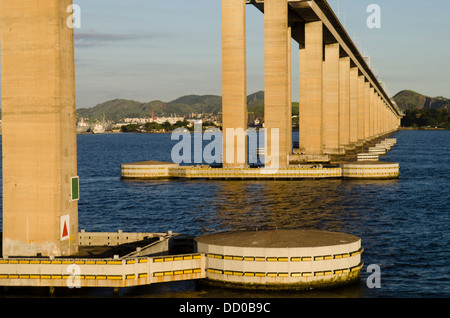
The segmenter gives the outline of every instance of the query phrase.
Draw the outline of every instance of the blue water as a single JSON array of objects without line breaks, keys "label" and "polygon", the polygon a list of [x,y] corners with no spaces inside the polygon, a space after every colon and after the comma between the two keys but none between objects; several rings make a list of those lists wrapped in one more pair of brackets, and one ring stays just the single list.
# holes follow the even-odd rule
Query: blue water
[{"label": "blue water", "polygon": [[[321,180],[279,181],[204,181],[172,180],[150,181],[125,181],[120,179],[120,167],[122,163],[150,160],[171,161],[171,147],[179,141],[171,141],[171,134],[111,134],[78,136],[78,172],[80,179],[79,228],[92,231],[166,232],[170,230],[175,232],[196,235],[224,230],[289,228],[316,229],[346,232],[359,236],[365,249],[360,283],[353,286],[327,291],[300,293],[248,292],[201,287],[194,282],[159,284],[124,290],[124,295],[134,297],[319,297],[354,297],[367,298],[390,297],[450,297],[450,209],[449,205],[450,131],[399,131],[390,136],[397,138],[397,144],[380,160],[400,163],[401,172],[398,180],[378,181]],[[366,282],[370,274],[365,271],[370,263],[380,266],[381,288],[369,288]]]}]

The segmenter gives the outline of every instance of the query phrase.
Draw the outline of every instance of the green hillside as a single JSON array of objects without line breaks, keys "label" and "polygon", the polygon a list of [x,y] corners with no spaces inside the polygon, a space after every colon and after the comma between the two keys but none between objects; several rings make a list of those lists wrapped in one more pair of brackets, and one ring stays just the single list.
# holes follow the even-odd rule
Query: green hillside
[{"label": "green hillside", "polygon": [[119,121],[124,118],[129,118],[150,117],[151,115],[160,116],[169,115],[174,113],[183,116],[193,112],[196,113],[217,113],[221,108],[221,97],[210,95],[201,96],[193,95],[189,95],[177,99],[171,102],[164,102],[159,100],[155,100],[147,103],[142,103],[137,101],[124,99],[116,99],[102,103],[90,108],[85,108],[77,109],[77,116],[87,118],[93,120],[105,118],[107,120]]},{"label": "green hillside", "polygon": [[205,95],[201,96],[197,95],[186,95],[166,104],[167,105],[166,112],[174,113],[182,115],[186,115],[190,113],[211,113],[216,114],[221,111],[222,103],[222,99],[220,96],[212,95]]},{"label": "green hillside", "polygon": [[[155,116],[167,116],[173,114],[184,116],[194,113],[209,113],[216,114],[222,111],[222,100],[221,96],[211,95],[186,95],[169,102],[165,102],[157,100],[146,103],[142,103],[137,101],[124,99],[116,99],[102,103],[90,108],[83,108],[77,109],[77,116],[94,120],[105,118],[107,120],[119,121],[124,118],[149,117],[153,114]],[[258,117],[263,117],[264,103],[264,92],[258,92],[248,96],[248,112],[254,112]]]},{"label": "green hillside", "polygon": [[92,108],[77,109],[77,116],[82,117],[93,119],[101,119],[104,115],[107,120],[117,120],[126,117],[138,117],[146,111],[142,104],[136,101],[130,100],[120,99],[116,99],[111,101],[105,102],[96,106]]},{"label": "green hillside", "polygon": [[[90,108],[77,109],[77,113],[78,117],[88,118],[92,121],[104,119],[118,122],[125,118],[135,118],[155,116],[169,116],[172,114],[176,114],[180,116],[186,116],[192,113],[211,113],[215,116],[222,111],[222,100],[221,96],[211,95],[186,95],[169,102],[165,102],[158,100],[145,103],[132,100],[122,99],[116,99],[102,103]],[[448,127],[448,109],[450,105],[450,100],[443,97],[436,97],[432,98],[410,90],[403,90],[393,97],[400,109],[404,111],[405,115],[402,121],[402,126],[409,127],[415,126],[420,127],[429,126]],[[247,96],[249,120],[259,119],[264,120],[264,91],[259,91]],[[298,102],[294,102],[292,111],[294,115],[298,115]]]},{"label": "green hillside", "polygon": [[[77,117],[88,118],[91,120],[100,120],[104,117],[106,120],[119,121],[125,118],[134,118],[149,117],[153,114],[155,116],[167,116],[172,114],[176,114],[180,116],[186,116],[192,113],[211,113],[215,115],[222,111],[222,97],[214,95],[187,95],[178,98],[170,102],[165,102],[157,100],[146,103],[124,99],[118,99],[107,101],[90,108],[83,108],[77,109]],[[259,91],[247,96],[248,113],[253,115],[254,118],[264,119],[264,91]],[[298,116],[298,102],[293,102],[293,114]]]},{"label": "green hillside", "polygon": [[409,90],[403,90],[394,96],[393,98],[401,110],[424,109],[422,108],[433,109],[437,109],[450,106],[450,99],[445,98],[440,96],[438,97],[429,97],[413,91]]},{"label": "green hillside", "polygon": [[401,127],[426,128],[435,128],[450,129],[450,118],[449,114],[450,100],[441,96],[437,97],[429,97],[410,90],[403,90],[393,97],[399,107],[404,113],[401,123]]}]

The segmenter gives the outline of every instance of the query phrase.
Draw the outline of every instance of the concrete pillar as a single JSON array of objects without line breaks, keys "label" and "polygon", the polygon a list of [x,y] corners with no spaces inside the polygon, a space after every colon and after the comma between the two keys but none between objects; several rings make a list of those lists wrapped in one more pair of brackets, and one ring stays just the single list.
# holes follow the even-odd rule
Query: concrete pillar
[{"label": "concrete pillar", "polygon": [[385,107],[387,112],[386,129],[387,131],[391,131],[394,125],[394,115],[390,108],[389,108],[387,103],[385,103],[384,106]]},{"label": "concrete pillar", "polygon": [[339,87],[340,91],[339,96],[340,100],[339,105],[339,139],[341,151],[346,149],[346,148],[350,143],[350,57],[344,57],[340,59],[339,80]]},{"label": "concrete pillar", "polygon": [[387,128],[386,122],[387,120],[387,116],[386,118],[387,112],[387,108],[385,103],[380,99],[379,112],[381,113],[382,111],[383,116],[381,119],[382,124],[380,125],[379,130],[379,134],[382,133],[386,132]]},{"label": "concrete pillar", "polygon": [[383,132],[387,132],[389,129],[390,131],[389,119],[391,113],[388,107],[388,106],[384,100],[382,100],[381,104],[381,108],[384,109],[385,113],[385,123],[384,127]]},{"label": "concrete pillar", "polygon": [[323,120],[322,116],[323,86],[323,23],[320,21],[305,24],[305,47],[300,49],[299,55],[300,61],[300,75],[299,79],[300,85],[300,115],[299,119],[300,133],[300,151],[307,155],[313,155],[322,154],[323,137],[322,132]]},{"label": "concrete pillar", "polygon": [[383,132],[383,127],[382,127],[384,123],[383,111],[381,102],[381,98],[378,93],[376,93],[376,97],[374,111],[375,122],[374,129],[374,135],[377,136]]},{"label": "concrete pillar", "polygon": [[289,157],[293,153],[292,148],[293,150],[292,133],[292,69],[291,58],[292,60],[291,53],[292,52],[291,41],[292,36],[291,29],[292,31],[290,24],[288,24],[287,32],[288,54],[288,109],[287,124],[288,130],[286,142],[287,146],[288,161]]},{"label": "concrete pillar", "polygon": [[389,108],[387,103],[385,103],[384,106],[385,107],[387,112],[386,129],[387,131],[391,131],[393,129],[394,125],[394,117],[395,117],[393,113],[390,108]]},{"label": "concrete pillar", "polygon": [[385,110],[381,102],[381,99],[378,95],[376,108],[377,110],[377,115],[380,119],[380,123],[378,127],[377,128],[377,134],[381,134],[384,133],[384,127],[386,118],[385,117]]},{"label": "concrete pillar", "polygon": [[370,87],[370,100],[369,119],[369,135],[370,139],[374,138],[375,134],[375,124],[376,120],[375,113],[376,104],[377,102],[374,88],[372,87]]},{"label": "concrete pillar", "polygon": [[329,44],[325,45],[325,58],[323,72],[324,76],[323,83],[323,152],[326,154],[338,154],[340,146],[339,137],[339,101],[340,103],[339,90],[339,44]]},{"label": "concrete pillar", "polygon": [[308,129],[306,117],[307,113],[306,102],[306,88],[307,84],[306,63],[306,50],[304,45],[299,44],[299,128],[299,149],[300,153],[304,153],[306,148],[306,144],[305,143],[306,141],[307,127]]},{"label": "concrete pillar", "polygon": [[362,74],[361,76],[358,76],[358,114],[357,127],[358,143],[360,144],[364,142],[365,140],[365,78]]},{"label": "concrete pillar", "polygon": [[358,140],[358,68],[352,67],[350,70],[350,142],[353,146]]},{"label": "concrete pillar", "polygon": [[392,122],[391,129],[389,130],[394,130],[398,127],[399,123],[398,119],[392,111],[390,111],[390,114],[392,118]]},{"label": "concrete pillar", "polygon": [[77,175],[74,47],[73,30],[65,24],[70,14],[66,10],[73,1],[67,0],[0,0],[0,27],[3,147],[3,256],[35,256],[39,253],[43,256],[54,256],[69,255],[78,251],[78,217],[77,192],[72,192],[72,184],[77,189],[77,177],[73,184],[71,179]]},{"label": "concrete pillar", "polygon": [[224,167],[242,167],[247,165],[247,145],[246,134],[248,117],[247,113],[246,66],[246,23],[245,2],[240,0],[222,0],[222,100],[223,164]]},{"label": "concrete pillar", "polygon": [[[370,111],[371,117],[371,122],[370,127],[372,139],[376,137],[376,132],[377,128],[376,123],[377,116],[378,100],[378,94],[376,90],[374,89],[373,88],[373,92],[370,93],[374,96],[372,97],[371,98],[371,107]],[[372,87],[371,90],[372,92]]]},{"label": "concrete pillar", "polygon": [[394,115],[390,109],[388,109],[388,115],[389,119],[388,124],[388,131],[390,131],[394,129],[395,123],[395,117]]},{"label": "concrete pillar", "polygon": [[385,106],[384,100],[383,100],[380,95],[378,105],[378,112],[383,115],[382,116],[381,122],[382,121],[380,128],[379,126],[378,134],[384,133],[386,130],[387,125],[386,124],[386,120],[387,118],[385,117],[386,113],[385,111],[387,110]]},{"label": "concrete pillar", "polygon": [[364,131],[365,140],[369,140],[371,136],[370,135],[370,89],[371,87],[369,82],[365,82],[364,89],[365,87],[365,102],[364,121]]},{"label": "concrete pillar", "polygon": [[[381,97],[377,91],[375,95],[376,96],[374,112],[375,112],[374,116],[379,117],[381,116],[383,111],[382,106],[382,101]],[[380,133],[382,133],[383,128],[382,130],[383,123],[377,127],[375,124],[374,129],[374,133],[377,137]]]},{"label": "concrete pillar", "polygon": [[387,131],[391,131],[393,127],[393,121],[394,123],[393,115],[389,109],[387,112]]},{"label": "concrete pillar", "polygon": [[264,26],[265,60],[264,64],[265,76],[265,91],[264,126],[266,130],[265,136],[266,150],[266,167],[268,158],[270,162],[269,166],[285,166],[289,165],[289,153],[287,144],[291,139],[292,129],[287,124],[291,115],[291,105],[289,105],[289,70],[290,60],[289,47],[287,39],[288,35],[288,8],[286,0],[266,0],[264,3]]},{"label": "concrete pillar", "polygon": [[393,124],[391,130],[394,130],[398,128],[399,123],[399,119],[391,110],[391,115],[393,120]]},{"label": "concrete pillar", "polygon": [[384,117],[383,123],[384,121],[383,129],[383,133],[387,132],[389,129],[389,124],[388,122],[390,113],[388,109],[384,103],[384,101],[381,105],[383,110],[384,115],[383,119]]}]

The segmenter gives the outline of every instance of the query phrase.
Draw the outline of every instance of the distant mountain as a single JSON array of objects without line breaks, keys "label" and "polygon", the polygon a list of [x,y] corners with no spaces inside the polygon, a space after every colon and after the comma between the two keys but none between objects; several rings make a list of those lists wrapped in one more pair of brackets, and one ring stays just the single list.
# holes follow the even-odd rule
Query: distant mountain
[{"label": "distant mountain", "polygon": [[413,91],[409,90],[403,90],[394,96],[393,98],[401,110],[423,109],[424,108],[432,109],[449,108],[450,106],[450,99],[445,98],[440,96],[438,97],[429,97]]},{"label": "distant mountain", "polygon": [[104,116],[106,120],[118,121],[124,118],[131,118],[150,117],[151,115],[160,116],[175,114],[182,116],[192,113],[216,113],[221,111],[221,96],[207,95],[202,96],[194,95],[187,95],[170,102],[164,102],[159,100],[155,100],[150,102],[144,103],[132,100],[122,99],[118,99],[107,101],[90,108],[83,108],[77,109],[77,116],[92,119],[102,119]]},{"label": "distant mountain", "polygon": [[182,115],[186,115],[190,113],[211,113],[216,114],[222,111],[222,97],[214,95],[187,95],[179,98],[171,102],[167,103],[167,107],[165,111],[170,113],[174,113]]},{"label": "distant mountain", "polygon": [[[93,120],[105,118],[107,120],[119,121],[124,118],[129,118],[150,117],[152,113],[156,116],[169,116],[172,114],[176,114],[180,116],[185,116],[191,113],[211,113],[216,114],[222,111],[222,97],[215,95],[186,95],[169,102],[157,100],[145,103],[132,100],[122,99],[118,99],[107,101],[90,108],[83,108],[77,109],[77,116],[87,118]],[[403,90],[394,96],[393,98],[401,110],[426,109],[450,108],[450,99],[442,97],[429,97],[410,90]],[[264,114],[264,91],[259,91],[247,96],[248,114],[263,120]],[[293,102],[293,114],[298,114],[298,103]]]},{"label": "distant mountain", "polygon": [[[102,119],[103,117],[107,120],[119,121],[124,118],[129,118],[150,117],[153,112],[153,116],[167,116],[171,114],[176,114],[181,116],[185,116],[191,113],[211,113],[216,114],[222,111],[222,97],[214,95],[187,95],[178,98],[170,102],[164,102],[159,100],[155,100],[147,103],[142,103],[137,101],[124,99],[118,99],[107,101],[90,108],[83,108],[77,109],[77,116],[92,119]],[[264,93],[261,91],[248,96],[248,111],[259,115],[263,115]]]}]

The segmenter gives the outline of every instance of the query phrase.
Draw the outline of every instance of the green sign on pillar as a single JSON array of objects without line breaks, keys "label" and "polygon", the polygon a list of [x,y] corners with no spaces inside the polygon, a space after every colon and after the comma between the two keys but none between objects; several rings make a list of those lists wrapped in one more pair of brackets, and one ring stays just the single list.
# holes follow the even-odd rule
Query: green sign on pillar
[{"label": "green sign on pillar", "polygon": [[79,177],[77,176],[71,178],[71,197],[72,201],[78,200],[79,198]]}]

